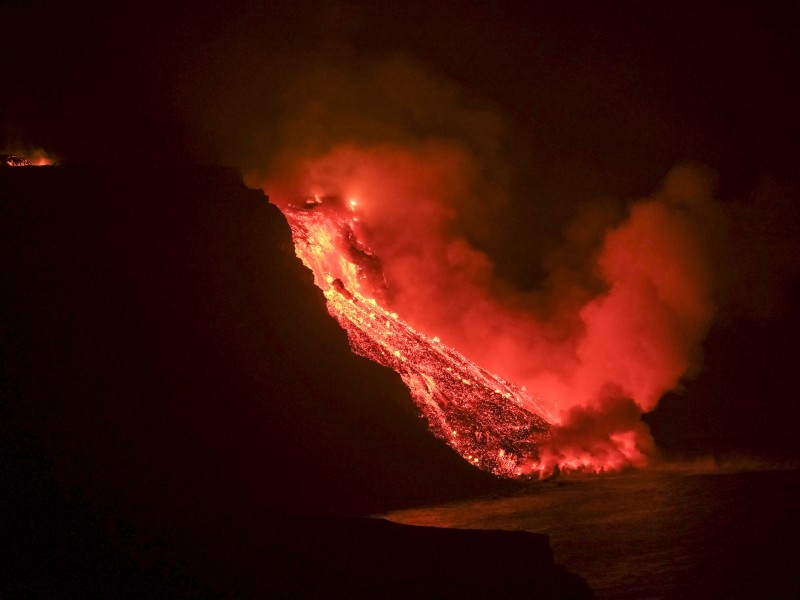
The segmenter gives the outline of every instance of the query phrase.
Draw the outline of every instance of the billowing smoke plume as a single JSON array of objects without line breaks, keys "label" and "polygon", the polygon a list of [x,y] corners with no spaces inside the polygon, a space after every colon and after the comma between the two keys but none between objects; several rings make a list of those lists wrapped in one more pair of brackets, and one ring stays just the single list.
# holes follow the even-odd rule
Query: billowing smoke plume
[{"label": "billowing smoke plume", "polygon": [[359,234],[381,259],[391,294],[391,307],[413,326],[460,350],[475,362],[526,388],[546,405],[555,427],[552,445],[541,450],[544,462],[577,468],[590,465],[611,468],[641,463],[653,447],[640,413],[653,409],[661,396],[698,371],[702,361],[702,341],[715,314],[719,283],[715,277],[726,226],[722,211],[713,198],[714,176],[700,166],[676,166],[653,195],[624,207],[601,202],[584,206],[564,229],[562,244],[545,254],[519,256],[517,260],[536,265],[543,275],[535,288],[524,290],[497,275],[494,261],[468,237],[470,217],[493,214],[491,207],[504,204],[512,190],[504,156],[504,123],[490,111],[468,104],[458,89],[400,61],[377,64],[358,77],[330,70],[307,76],[286,94],[287,114],[282,123],[282,150],[269,166],[249,173],[250,183],[263,188],[279,205],[313,194],[340,196],[357,200],[364,225]]}]

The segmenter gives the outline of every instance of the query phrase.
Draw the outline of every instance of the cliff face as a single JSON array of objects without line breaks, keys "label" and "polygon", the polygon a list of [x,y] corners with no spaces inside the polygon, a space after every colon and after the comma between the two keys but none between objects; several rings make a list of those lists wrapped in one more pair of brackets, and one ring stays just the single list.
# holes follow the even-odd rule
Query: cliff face
[{"label": "cliff face", "polygon": [[97,487],[125,485],[157,495],[167,490],[183,502],[201,505],[233,496],[256,506],[302,511],[359,513],[456,494],[487,482],[485,478],[427,433],[397,376],[350,353],[345,334],[329,316],[308,271],[295,258],[289,230],[281,213],[259,192],[245,190],[235,173],[222,170],[92,172],[87,170],[43,169],[3,172],[4,308],[6,365],[20,396],[13,411],[20,424],[38,435],[67,480],[93,479]]},{"label": "cliff face", "polygon": [[[3,454],[11,458],[5,479],[17,560],[10,566],[23,576],[45,570],[62,584],[91,563],[132,577],[133,590],[147,589],[141,564],[162,583],[163,565],[205,564],[212,575],[270,540],[277,524],[268,512],[364,514],[416,503],[440,501],[497,486],[495,480],[471,467],[426,431],[397,375],[349,352],[345,334],[328,314],[311,275],[296,259],[285,219],[260,192],[245,190],[235,172],[217,168],[179,170],[32,168],[0,171],[2,410]],[[120,558],[129,550],[138,557],[136,569]],[[298,528],[299,537],[311,535],[312,527]]]}]

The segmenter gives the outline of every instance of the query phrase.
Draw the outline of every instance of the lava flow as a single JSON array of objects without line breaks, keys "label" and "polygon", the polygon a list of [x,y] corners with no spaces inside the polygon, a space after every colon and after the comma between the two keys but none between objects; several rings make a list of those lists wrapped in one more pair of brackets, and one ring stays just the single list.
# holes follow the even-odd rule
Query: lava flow
[{"label": "lava flow", "polygon": [[410,390],[414,402],[428,421],[430,430],[449,445],[471,464],[499,476],[512,477],[528,476],[540,472],[538,445],[550,438],[550,424],[542,415],[548,416],[543,405],[525,390],[483,369],[452,348],[413,329],[396,314],[384,307],[388,293],[379,260],[357,237],[358,219],[355,199],[346,203],[338,197],[312,196],[299,203],[280,207],[290,224],[297,255],[314,274],[315,282],[325,295],[329,312],[347,332],[352,351],[397,371]]},{"label": "lava flow", "polygon": [[54,159],[42,150],[39,149],[35,150],[22,152],[16,151],[13,153],[6,153],[0,154],[0,167],[20,167],[43,166],[49,166],[55,164]]},{"label": "lava flow", "polygon": [[19,156],[12,154],[0,154],[0,166],[9,167],[17,167],[34,166],[27,160]]}]

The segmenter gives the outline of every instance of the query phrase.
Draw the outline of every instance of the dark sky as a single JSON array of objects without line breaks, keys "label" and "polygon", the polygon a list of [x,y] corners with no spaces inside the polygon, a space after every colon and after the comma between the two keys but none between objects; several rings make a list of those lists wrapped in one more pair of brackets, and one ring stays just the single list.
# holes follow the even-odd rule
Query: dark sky
[{"label": "dark sky", "polygon": [[[41,146],[68,163],[105,162],[201,162],[248,166],[264,161],[281,146],[278,126],[288,109],[283,93],[320,65],[357,74],[374,61],[400,59],[458,91],[461,103],[485,108],[504,122],[506,167],[515,172],[517,222],[556,222],[556,230],[574,214],[576,203],[599,197],[634,198],[648,195],[676,162],[697,160],[718,172],[720,196],[741,199],[751,193],[765,175],[780,179],[793,178],[800,144],[800,118],[796,111],[800,61],[800,11],[794,3],[653,3],[649,2],[503,3],[311,2],[195,2],[189,3],[57,2],[50,0],[13,0],[0,4],[0,36],[4,48],[0,61],[0,147]],[[499,262],[508,262],[514,251],[495,247]],[[302,101],[312,101],[313,89],[306,89]],[[529,202],[529,189],[543,202]]]},{"label": "dark sky", "polygon": [[[360,74],[374,61],[400,59],[454,91],[461,104],[492,112],[504,125],[503,154],[516,186],[506,213],[504,243],[497,243],[497,235],[477,240],[497,260],[500,273],[524,286],[538,277],[535,265],[524,265],[514,257],[538,243],[524,234],[536,223],[545,236],[556,234],[582,201],[606,197],[627,200],[649,195],[673,165],[694,160],[715,170],[719,178],[718,196],[725,201],[748,201],[769,181],[778,195],[797,189],[795,162],[800,153],[800,117],[797,110],[800,66],[800,9],[795,2],[746,3],[564,2],[555,3],[481,2],[193,2],[189,3],[57,2],[50,0],[8,0],[0,5],[0,149],[42,148],[57,155],[64,164],[107,163],[216,163],[250,167],[279,150],[287,95],[307,73],[322,67]],[[779,333],[783,344],[793,344],[782,323],[795,323],[786,311],[770,333],[754,325],[765,349]],[[752,390],[771,367],[792,362],[796,347],[753,375]],[[779,383],[774,394],[790,396],[789,384]],[[787,215],[797,215],[795,196],[789,196]],[[729,339],[718,334],[711,343],[724,347]],[[523,190],[535,190],[534,203]],[[771,238],[770,230],[755,240]]]},{"label": "dark sky", "polygon": [[529,3],[458,3],[232,2],[192,2],[184,8],[115,2],[63,3],[44,0],[11,0],[0,7],[3,142],[41,146],[61,154],[65,162],[142,159],[142,152],[161,160],[234,161],[258,128],[269,128],[282,82],[313,64],[359,63],[384,56],[401,56],[460,86],[466,97],[491,106],[507,120],[521,149],[519,163],[536,174],[543,185],[591,194],[649,192],[654,182],[678,160],[696,159],[720,171],[723,184],[737,190],[765,172],[790,177],[798,150],[797,80],[800,64],[798,13],[795,3],[589,3]]}]

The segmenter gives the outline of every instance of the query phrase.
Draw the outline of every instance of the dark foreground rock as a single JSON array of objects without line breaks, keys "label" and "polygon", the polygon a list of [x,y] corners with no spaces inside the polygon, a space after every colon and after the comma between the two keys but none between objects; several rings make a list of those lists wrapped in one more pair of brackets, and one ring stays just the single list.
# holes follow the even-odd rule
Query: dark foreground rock
[{"label": "dark foreground rock", "polygon": [[279,579],[269,583],[271,594],[313,598],[524,598],[581,599],[593,597],[585,580],[554,564],[548,536],[524,532],[445,529],[402,525],[379,519],[307,518],[300,523],[284,516],[282,522],[273,529],[274,559],[264,562],[284,565]]},{"label": "dark foreground rock", "polygon": [[[275,597],[302,591],[298,597],[324,596],[331,590],[384,595],[395,588],[415,597],[435,589],[517,589],[547,597],[573,587],[574,580],[553,566],[544,539],[522,534],[416,531],[371,520],[269,516],[277,513],[359,515],[490,491],[501,484],[468,465],[426,431],[397,375],[349,353],[346,336],[326,313],[323,298],[294,256],[287,224],[259,192],[245,190],[234,172],[214,167],[178,170],[47,168],[1,170],[0,175],[0,363],[4,528],[3,592],[38,597],[159,597],[223,595]],[[428,564],[450,565],[462,547],[471,549],[441,581],[426,571]]]}]

